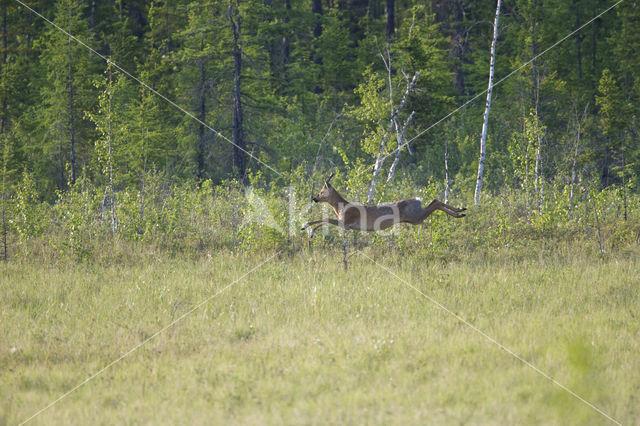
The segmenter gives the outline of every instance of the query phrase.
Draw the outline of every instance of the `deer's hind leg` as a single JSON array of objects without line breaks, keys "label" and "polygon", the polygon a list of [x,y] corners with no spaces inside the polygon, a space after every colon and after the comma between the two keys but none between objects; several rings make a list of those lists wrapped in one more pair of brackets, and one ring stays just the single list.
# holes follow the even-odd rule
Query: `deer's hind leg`
[{"label": "deer's hind leg", "polygon": [[435,200],[438,201],[442,206],[442,207],[447,209],[451,211],[456,213],[460,213],[466,210],[466,208],[457,208],[444,203],[445,202],[440,202],[439,200]]},{"label": "deer's hind leg", "polygon": [[435,199],[424,209],[422,214],[421,221],[423,221],[432,213],[436,210],[440,210],[449,215],[456,218],[460,218],[465,216],[465,214],[459,213],[467,209],[462,208],[462,209],[455,208]]}]

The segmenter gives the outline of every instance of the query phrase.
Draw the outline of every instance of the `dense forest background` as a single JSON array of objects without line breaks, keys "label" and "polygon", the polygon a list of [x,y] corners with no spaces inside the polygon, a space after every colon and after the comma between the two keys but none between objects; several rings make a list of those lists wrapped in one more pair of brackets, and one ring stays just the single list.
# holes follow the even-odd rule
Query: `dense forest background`
[{"label": "dense forest background", "polygon": [[[128,210],[133,221],[143,223],[145,205],[164,188],[194,188],[242,185],[282,188],[294,182],[315,182],[329,170],[341,170],[341,188],[360,201],[380,202],[394,181],[421,188],[436,183],[450,199],[449,191],[462,198],[475,188],[496,3],[492,1],[345,0],[149,1],[28,1],[2,0],[0,37],[0,133],[4,230],[22,237],[43,232],[35,217],[43,204],[74,203],[73,191],[94,191],[91,201],[115,234]],[[508,0],[502,5],[496,46],[495,83],[488,132],[483,192],[491,194],[514,189],[526,194],[533,209],[543,210],[546,195],[560,191],[570,204],[589,193],[616,186],[625,195],[637,192],[640,173],[639,114],[640,108],[640,17],[636,1],[626,0],[599,16],[616,3],[602,0]],[[129,227],[134,235],[144,233],[139,223]],[[375,175],[379,183],[375,194],[370,186]],[[47,23],[27,6],[52,22]]]}]

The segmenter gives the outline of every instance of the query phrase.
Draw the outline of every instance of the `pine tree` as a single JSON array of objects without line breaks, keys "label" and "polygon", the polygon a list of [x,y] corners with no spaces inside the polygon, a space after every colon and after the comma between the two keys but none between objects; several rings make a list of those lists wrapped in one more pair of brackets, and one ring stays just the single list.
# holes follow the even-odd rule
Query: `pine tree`
[{"label": "pine tree", "polygon": [[[140,169],[145,163],[148,170],[153,168],[169,177],[184,177],[183,154],[179,149],[179,136],[178,131],[184,114],[154,93],[140,86],[140,93],[135,115],[135,145],[144,151],[138,158]],[[144,33],[145,54],[138,68],[138,77],[151,87],[169,99],[176,99],[177,85],[175,74],[178,69],[178,63],[174,52],[180,51],[180,33],[186,24],[186,16],[183,12],[185,2],[178,2],[153,0],[149,2],[147,21],[149,30]]]},{"label": "pine tree", "polygon": [[76,0],[63,0],[56,4],[54,22],[68,34],[51,26],[39,43],[42,47],[41,64],[46,76],[42,86],[40,111],[42,130],[46,141],[43,147],[46,161],[50,165],[49,172],[59,188],[64,187],[66,180],[65,173],[66,165],[69,165],[69,182],[74,185],[80,165],[88,162],[90,154],[89,142],[92,138],[91,129],[83,119],[84,112],[90,110],[95,102],[95,92],[90,85],[98,71],[96,57],[85,47],[76,42],[71,36],[75,37],[90,46],[93,45],[93,38],[84,15],[84,3]]},{"label": "pine tree", "polygon": [[222,176],[221,169],[226,166],[221,150],[226,153],[228,142],[222,140],[206,126],[210,123],[219,123],[229,116],[223,109],[228,104],[230,84],[226,82],[228,72],[225,68],[225,54],[230,48],[230,36],[227,23],[224,19],[225,8],[222,2],[206,0],[192,3],[187,6],[188,22],[180,34],[181,48],[174,54],[180,69],[177,82],[177,91],[180,95],[179,100],[198,120],[186,116],[182,117],[180,148],[188,159],[184,166],[190,175],[201,181],[208,178]]}]

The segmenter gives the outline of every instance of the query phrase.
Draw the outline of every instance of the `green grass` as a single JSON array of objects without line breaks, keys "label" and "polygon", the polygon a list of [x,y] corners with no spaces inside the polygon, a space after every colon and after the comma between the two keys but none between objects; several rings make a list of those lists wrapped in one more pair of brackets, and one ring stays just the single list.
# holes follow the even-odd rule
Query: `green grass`
[{"label": "green grass", "polygon": [[[32,424],[171,424],[254,423],[499,424],[610,424],[607,419],[486,339],[361,255],[350,256],[348,271],[342,270],[341,249],[315,249],[312,254],[279,255],[32,420]],[[365,252],[411,283],[622,423],[631,424],[640,420],[640,249],[604,258],[560,250],[523,260],[516,255],[444,262],[416,252],[395,253],[364,248]],[[0,424],[18,424],[267,258],[270,254],[245,255],[222,251],[200,258],[185,259],[144,251],[110,261],[87,263],[15,260],[1,266],[0,289]]]}]

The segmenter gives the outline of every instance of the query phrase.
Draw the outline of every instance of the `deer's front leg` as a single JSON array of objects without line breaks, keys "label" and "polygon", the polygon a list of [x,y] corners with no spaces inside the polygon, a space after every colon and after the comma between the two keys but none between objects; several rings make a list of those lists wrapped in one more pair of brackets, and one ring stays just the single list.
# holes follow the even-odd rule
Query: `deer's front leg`
[{"label": "deer's front leg", "polygon": [[310,222],[309,222],[300,229],[304,230],[308,228],[309,226],[313,226],[310,233],[310,238],[312,237],[314,233],[317,228],[326,224],[329,224],[337,226],[341,226],[339,221],[335,219],[327,218],[318,220]]}]

